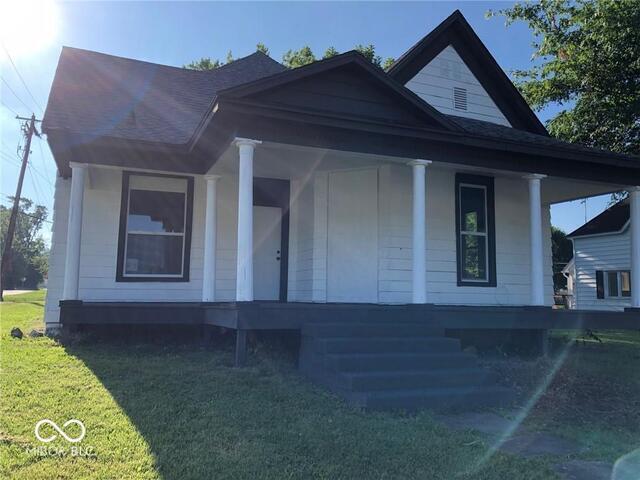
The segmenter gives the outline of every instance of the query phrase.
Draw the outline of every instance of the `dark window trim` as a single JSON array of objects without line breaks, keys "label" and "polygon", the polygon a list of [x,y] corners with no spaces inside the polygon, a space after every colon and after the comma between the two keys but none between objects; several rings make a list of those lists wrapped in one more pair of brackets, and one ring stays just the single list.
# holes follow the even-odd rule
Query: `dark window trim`
[{"label": "dark window trim", "polygon": [[[494,177],[457,173],[455,179],[455,191],[456,247],[457,281],[457,286],[490,287],[496,287],[497,283],[496,274],[495,204],[494,181]],[[487,231],[488,253],[488,281],[468,281],[462,279],[461,237],[460,232],[460,184],[469,184],[483,186],[486,188]]]},{"label": "dark window trim", "polygon": [[[136,282],[140,283],[155,282],[188,282],[190,278],[190,254],[192,233],[194,178],[189,176],[180,176],[148,172],[122,171],[122,185],[118,242],[117,264],[116,271],[116,282]],[[144,176],[179,179],[187,181],[185,230],[184,241],[183,275],[180,277],[156,277],[146,276],[142,277],[130,276],[124,276],[124,261],[126,234],[129,191],[129,180],[130,176]]]}]

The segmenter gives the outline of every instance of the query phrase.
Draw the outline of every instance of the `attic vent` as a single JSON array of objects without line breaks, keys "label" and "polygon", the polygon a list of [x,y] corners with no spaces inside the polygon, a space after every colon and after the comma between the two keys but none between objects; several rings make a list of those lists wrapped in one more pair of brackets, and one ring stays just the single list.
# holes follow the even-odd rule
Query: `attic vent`
[{"label": "attic vent", "polygon": [[453,87],[453,96],[454,108],[458,110],[467,110],[467,91],[465,88]]}]

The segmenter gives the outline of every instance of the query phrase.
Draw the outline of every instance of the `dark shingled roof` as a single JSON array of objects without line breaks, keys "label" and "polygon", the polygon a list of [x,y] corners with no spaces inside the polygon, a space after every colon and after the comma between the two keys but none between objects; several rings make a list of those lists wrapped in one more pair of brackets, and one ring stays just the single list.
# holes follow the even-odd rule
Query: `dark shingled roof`
[{"label": "dark shingled roof", "polygon": [[43,131],[48,132],[58,129],[95,137],[106,136],[172,144],[186,144],[215,98],[216,92],[286,70],[284,66],[262,53],[257,52],[211,71],[198,71],[162,65],[68,47],[63,47],[43,122]]},{"label": "dark shingled roof", "polygon": [[[198,71],[156,64],[74,48],[63,47],[43,122],[44,133],[60,130],[78,134],[90,139],[106,136],[115,138],[184,146],[190,141],[215,100],[218,92],[269,77],[287,70],[284,66],[262,53],[257,52],[211,71]],[[637,160],[637,158],[566,142],[554,138],[484,121],[449,115],[444,115],[470,135],[484,139],[515,143],[540,148],[629,160]]]},{"label": "dark shingled roof", "polygon": [[469,133],[474,135],[536,146],[548,147],[558,150],[563,150],[578,153],[582,152],[585,153],[606,156],[610,158],[632,159],[637,160],[637,158],[629,155],[619,154],[596,148],[576,143],[572,143],[560,140],[550,136],[541,135],[518,129],[485,121],[451,115],[446,116],[452,120]]},{"label": "dark shingled roof", "polygon": [[591,220],[568,235],[568,237],[575,237],[598,234],[620,232],[630,218],[630,206],[628,200],[624,200],[612,206]]}]

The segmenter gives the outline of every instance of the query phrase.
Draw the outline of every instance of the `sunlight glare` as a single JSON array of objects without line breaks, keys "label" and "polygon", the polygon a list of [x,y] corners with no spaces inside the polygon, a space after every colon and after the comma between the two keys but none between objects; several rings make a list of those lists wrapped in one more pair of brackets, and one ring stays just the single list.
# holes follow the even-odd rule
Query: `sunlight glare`
[{"label": "sunlight glare", "polygon": [[13,57],[27,56],[42,50],[51,45],[57,34],[59,25],[59,13],[57,4],[52,0],[5,0],[0,2],[0,39],[5,47]]}]

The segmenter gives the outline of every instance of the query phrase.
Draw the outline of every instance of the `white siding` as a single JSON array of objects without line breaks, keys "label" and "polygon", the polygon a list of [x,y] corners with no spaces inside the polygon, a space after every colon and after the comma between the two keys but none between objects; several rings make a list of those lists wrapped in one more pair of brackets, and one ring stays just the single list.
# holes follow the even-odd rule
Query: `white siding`
[{"label": "white siding", "polygon": [[[576,278],[575,291],[576,309],[621,310],[631,305],[630,297],[618,298],[610,298],[598,299],[596,288],[596,270],[611,270],[615,271],[624,270],[630,270],[630,234],[628,228],[623,233],[573,239]],[[633,274],[630,281],[634,281]]]},{"label": "white siding", "polygon": [[[528,193],[525,180],[496,177],[495,182],[496,250],[497,287],[457,287],[455,221],[455,172],[427,166],[427,301],[442,304],[466,304],[521,305],[529,303],[529,279],[530,271]],[[381,172],[380,198],[381,202],[379,296],[382,303],[405,303],[411,300],[411,267],[412,263],[411,216],[412,194],[411,169],[401,166],[384,166]],[[550,217],[549,209],[546,205],[543,209],[543,222],[545,258],[545,303],[551,305],[552,295]]]},{"label": "white siding", "polygon": [[[487,121],[508,126],[512,126],[452,46],[448,46],[410,80],[405,85],[439,111],[443,113]],[[467,110],[454,109],[454,87],[466,89],[467,93]]]},{"label": "white siding", "polygon": [[295,180],[291,182],[290,238],[289,251],[289,264],[288,297],[289,301],[303,301],[310,302],[313,298],[313,254],[314,222],[314,211],[313,207],[314,195],[313,183],[307,179],[303,180]]},{"label": "white siding", "polygon": [[[456,278],[455,210],[455,171],[429,166],[427,171],[427,285],[429,302],[451,304],[521,305],[529,303],[529,241],[528,196],[525,180],[501,177],[495,180],[497,287],[457,287]],[[192,238],[189,282],[131,283],[115,282],[122,174],[118,170],[94,169],[91,174],[91,185],[85,189],[79,288],[80,299],[89,301],[199,301],[201,297],[204,225],[205,182],[199,177],[195,178]],[[317,172],[312,177],[293,181],[290,233],[289,300],[326,302],[327,296],[328,172]],[[379,167],[378,216],[378,258],[370,259],[378,265],[378,298],[380,303],[408,303],[411,299],[411,210],[412,196],[411,167],[388,163]],[[225,175],[218,181],[216,299],[222,301],[234,300],[235,294],[237,227],[237,176]],[[65,241],[70,180],[57,179],[54,207],[54,218],[46,314],[47,323],[57,323],[64,270]],[[545,288],[547,303],[552,301],[551,251],[549,208],[544,208]]]},{"label": "white siding", "polygon": [[58,176],[56,180],[54,198],[52,221],[53,221],[52,229],[51,250],[50,248],[47,287],[47,292],[45,304],[45,320],[47,327],[54,326],[59,322],[59,308],[58,303],[62,295],[64,272],[64,264],[66,245],[68,214],[68,210],[71,179],[66,180]]}]

